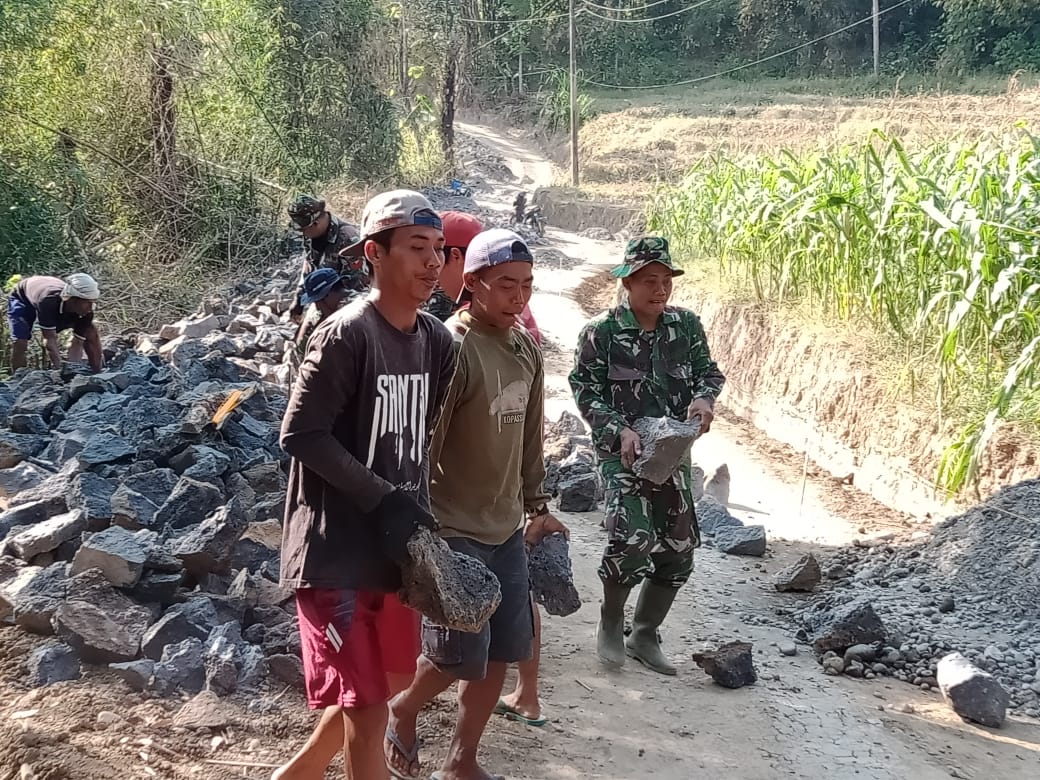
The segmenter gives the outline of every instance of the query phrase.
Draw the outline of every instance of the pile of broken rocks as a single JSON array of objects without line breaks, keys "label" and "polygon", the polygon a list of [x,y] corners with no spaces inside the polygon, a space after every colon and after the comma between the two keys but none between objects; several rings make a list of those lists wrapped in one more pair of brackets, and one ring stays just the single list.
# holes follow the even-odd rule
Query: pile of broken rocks
[{"label": "pile of broken rocks", "polygon": [[564,411],[556,422],[545,421],[544,453],[546,473],[544,488],[549,494],[559,499],[559,510],[566,512],[589,512],[595,510],[604,495],[602,481],[597,470],[595,451],[584,423],[579,417]]},{"label": "pile of broken rocks", "polygon": [[949,693],[947,680],[964,680],[961,686],[981,693],[972,699],[972,720],[999,726],[1003,707],[1016,714],[1040,718],[1040,480],[1029,480],[1003,489],[980,504],[939,524],[932,531],[907,533],[907,539],[884,533],[839,550],[823,564],[823,574],[829,581],[828,589],[789,613],[802,627],[799,638],[812,642],[827,673],[864,677],[891,677],[927,689],[940,689],[957,709],[958,701]]},{"label": "pile of broken rocks", "polygon": [[[106,665],[137,689],[165,694],[210,690],[221,695],[258,686],[268,675],[298,686],[303,680],[292,593],[278,586],[280,518],[284,502],[286,458],[276,439],[286,404],[288,366],[282,363],[295,330],[287,317],[296,278],[286,270],[267,281],[240,285],[224,298],[207,300],[195,315],[152,334],[106,341],[106,372],[92,376],[75,370],[21,371],[0,387],[0,493],[5,509],[0,515],[0,618],[31,633],[55,637],[26,659],[28,684],[38,686],[81,676],[81,663]],[[242,401],[217,427],[214,414],[237,390]]]}]

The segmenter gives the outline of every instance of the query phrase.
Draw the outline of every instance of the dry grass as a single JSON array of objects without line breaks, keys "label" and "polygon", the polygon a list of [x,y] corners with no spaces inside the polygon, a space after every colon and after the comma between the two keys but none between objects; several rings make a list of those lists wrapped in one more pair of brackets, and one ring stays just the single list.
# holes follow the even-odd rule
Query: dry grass
[{"label": "dry grass", "polygon": [[780,149],[801,150],[863,140],[875,127],[904,141],[908,149],[940,138],[959,137],[971,139],[1026,123],[1035,123],[1040,113],[1040,89],[1036,78],[1017,74],[1006,80],[995,80],[969,85],[988,94],[916,86],[912,94],[898,84],[872,95],[855,95],[857,82],[757,82],[752,85],[720,84],[659,92],[596,95],[595,107],[600,113],[581,130],[582,187],[595,197],[626,201],[648,194],[657,184],[676,180],[699,158],[722,150],[732,154],[774,153]]}]

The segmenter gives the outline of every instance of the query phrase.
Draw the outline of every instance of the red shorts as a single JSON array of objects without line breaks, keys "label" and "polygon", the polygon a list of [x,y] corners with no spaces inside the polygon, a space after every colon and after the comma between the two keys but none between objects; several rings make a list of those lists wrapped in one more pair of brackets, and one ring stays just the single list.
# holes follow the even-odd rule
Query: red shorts
[{"label": "red shorts", "polygon": [[296,594],[308,704],[315,709],[336,706],[359,708],[382,703],[388,699],[387,674],[414,674],[420,649],[420,617],[418,613],[402,605],[396,595],[377,592],[324,589],[297,589]]}]

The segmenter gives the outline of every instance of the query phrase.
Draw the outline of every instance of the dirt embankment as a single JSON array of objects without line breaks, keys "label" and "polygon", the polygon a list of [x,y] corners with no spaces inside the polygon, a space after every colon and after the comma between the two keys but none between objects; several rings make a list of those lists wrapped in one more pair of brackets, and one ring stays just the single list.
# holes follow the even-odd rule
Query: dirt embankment
[{"label": "dirt embankment", "polygon": [[[749,421],[768,436],[795,448],[839,479],[852,475],[855,485],[891,507],[918,514],[947,512],[933,482],[945,448],[957,435],[951,425],[910,405],[869,357],[867,348],[848,338],[786,321],[778,314],[751,303],[723,300],[694,282],[679,285],[675,302],[694,308],[702,318],[714,355],[728,378],[723,400],[728,409]],[[1040,455],[1038,444],[1024,440],[1008,427],[997,431],[985,452],[977,491],[984,496],[1003,485],[1036,476]]]}]

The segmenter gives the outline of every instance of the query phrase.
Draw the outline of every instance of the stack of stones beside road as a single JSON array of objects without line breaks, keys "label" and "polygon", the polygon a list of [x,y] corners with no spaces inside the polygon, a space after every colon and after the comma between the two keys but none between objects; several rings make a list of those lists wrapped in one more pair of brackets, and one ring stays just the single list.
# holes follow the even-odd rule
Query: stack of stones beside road
[{"label": "stack of stones beside road", "polygon": [[546,470],[545,489],[559,500],[559,510],[566,512],[588,512],[594,510],[603,496],[602,483],[597,470],[595,452],[583,421],[569,412],[563,412],[557,422],[545,421],[544,453]]},{"label": "stack of stones beside road", "polygon": [[[22,371],[0,387],[0,498],[0,618],[32,633],[54,637],[26,659],[28,681],[36,686],[81,676],[81,664],[107,665],[138,689],[149,688],[163,694],[208,689],[220,694],[257,686],[268,674],[296,685],[303,680],[291,593],[278,587],[278,548],[286,482],[285,459],[276,439],[287,400],[282,355],[295,330],[286,317],[296,276],[287,270],[264,284],[240,287],[227,299],[208,300],[193,317],[136,339],[133,352],[117,339],[108,345],[106,373],[89,376],[70,371]],[[211,418],[235,390],[244,398],[218,428]]]},{"label": "stack of stones beside road", "polygon": [[[936,526],[933,532],[917,532],[900,539],[891,534],[866,539],[837,552],[821,566],[829,589],[789,612],[803,627],[800,638],[812,642],[827,673],[867,677],[892,677],[929,690],[942,688],[957,710],[957,690],[988,693],[988,701],[975,703],[979,722],[994,722],[993,711],[1000,709],[1001,694],[983,672],[1006,691],[1006,705],[1012,713],[1040,718],[1040,480],[1029,480],[1003,489],[977,506]],[[942,659],[959,652],[963,659],[947,663],[945,682]],[[977,669],[968,686],[965,663]]]}]

